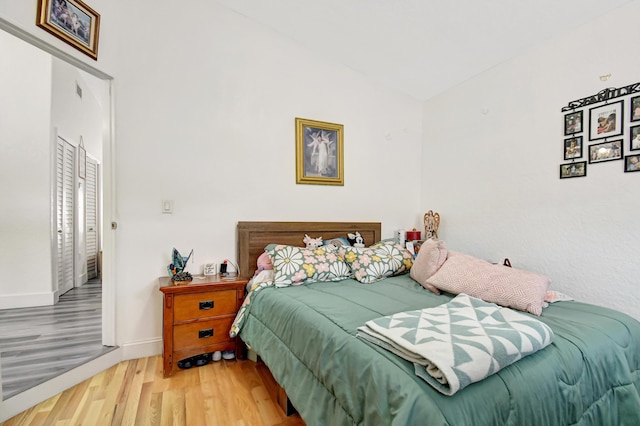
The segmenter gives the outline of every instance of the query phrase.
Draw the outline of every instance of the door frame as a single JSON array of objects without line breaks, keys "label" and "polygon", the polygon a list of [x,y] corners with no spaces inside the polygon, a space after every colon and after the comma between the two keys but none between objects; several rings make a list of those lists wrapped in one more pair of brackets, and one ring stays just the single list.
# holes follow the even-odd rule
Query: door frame
[{"label": "door frame", "polygon": [[[103,247],[102,306],[102,344],[108,346],[116,346],[115,275],[115,233],[112,229],[111,224],[116,222],[116,211],[115,134],[115,111],[114,80],[112,76],[43,40],[0,16],[0,28],[26,42],[98,78],[107,82],[109,89],[109,105],[106,119],[108,122],[103,131],[103,181],[102,185],[103,197],[103,218],[102,229]],[[54,223],[50,223],[50,228],[54,229]],[[51,222],[55,220],[51,214]]]},{"label": "door frame", "polygon": [[[61,135],[55,126],[52,130],[51,158],[52,162],[51,185],[51,219],[52,227],[51,231],[52,239],[51,245],[52,253],[52,272],[53,304],[57,303],[61,294],[74,288],[78,285],[78,280],[76,262],[78,247],[77,241],[78,237],[77,228],[78,212],[79,206],[77,202],[79,190],[78,183],[78,179],[75,172],[77,169],[77,145],[75,145],[67,138]],[[57,153],[59,139],[64,144],[71,145],[74,149],[72,166],[72,172],[73,178],[71,184],[73,192],[72,208],[73,219],[72,230],[73,238],[71,246],[72,254],[72,277],[71,288],[60,289],[59,263],[63,261],[58,255],[58,248],[60,233],[64,233],[64,216],[63,221],[62,229],[58,228],[59,224],[58,219],[58,184]],[[63,193],[62,204],[65,205],[64,195],[65,189],[63,185],[62,191]],[[65,148],[63,146],[63,158]],[[62,173],[66,172],[63,167]],[[64,212],[64,205],[62,209]]]}]

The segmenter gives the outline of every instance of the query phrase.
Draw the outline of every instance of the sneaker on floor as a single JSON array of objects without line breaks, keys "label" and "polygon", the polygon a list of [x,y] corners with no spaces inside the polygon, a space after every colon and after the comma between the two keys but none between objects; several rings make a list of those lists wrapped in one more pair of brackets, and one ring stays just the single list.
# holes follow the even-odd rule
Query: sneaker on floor
[{"label": "sneaker on floor", "polygon": [[226,360],[230,360],[235,359],[235,355],[234,351],[223,351],[222,354],[222,358]]},{"label": "sneaker on floor", "polygon": [[203,366],[209,363],[209,357],[206,353],[205,355],[202,355],[195,358],[195,365],[198,366]]},{"label": "sneaker on floor", "polygon": [[193,358],[188,358],[177,362],[178,367],[182,369],[188,369],[192,367],[193,365]]},{"label": "sneaker on floor", "polygon": [[220,361],[222,357],[222,353],[219,351],[217,351],[213,353],[212,352],[211,357],[212,361]]}]

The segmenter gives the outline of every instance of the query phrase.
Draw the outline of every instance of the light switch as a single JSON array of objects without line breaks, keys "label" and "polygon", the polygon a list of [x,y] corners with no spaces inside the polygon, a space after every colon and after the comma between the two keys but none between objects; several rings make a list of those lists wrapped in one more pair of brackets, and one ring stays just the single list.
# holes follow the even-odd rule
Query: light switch
[{"label": "light switch", "polygon": [[171,200],[163,200],[162,203],[162,213],[167,214],[172,214],[173,212],[173,201]]}]

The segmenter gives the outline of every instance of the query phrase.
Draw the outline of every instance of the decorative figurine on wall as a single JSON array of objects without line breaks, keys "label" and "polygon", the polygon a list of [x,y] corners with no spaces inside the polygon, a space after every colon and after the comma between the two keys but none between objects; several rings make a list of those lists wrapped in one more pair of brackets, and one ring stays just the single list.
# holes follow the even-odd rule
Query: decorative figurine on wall
[{"label": "decorative figurine on wall", "polygon": [[173,248],[172,255],[172,263],[168,265],[167,270],[168,268],[169,275],[174,282],[185,282],[190,281],[193,279],[192,275],[188,272],[184,270],[187,265],[189,260],[193,253],[193,248],[188,257],[184,257],[176,250],[178,249]]},{"label": "decorative figurine on wall", "polygon": [[437,212],[435,213],[430,209],[424,216],[425,237],[424,235],[425,240],[432,238],[438,239],[438,229],[440,221],[440,216]]}]

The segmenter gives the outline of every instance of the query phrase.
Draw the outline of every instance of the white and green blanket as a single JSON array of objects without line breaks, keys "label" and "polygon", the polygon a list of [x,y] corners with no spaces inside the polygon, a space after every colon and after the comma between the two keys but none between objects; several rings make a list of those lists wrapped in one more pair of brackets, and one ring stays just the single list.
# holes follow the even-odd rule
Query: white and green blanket
[{"label": "white and green blanket", "polygon": [[452,395],[470,384],[481,380],[524,357],[549,345],[554,337],[552,330],[545,324],[529,315],[521,313],[460,293],[448,303],[432,308],[402,312],[369,321],[363,326],[358,328],[357,337],[380,346],[413,363],[417,375],[443,394]]}]

